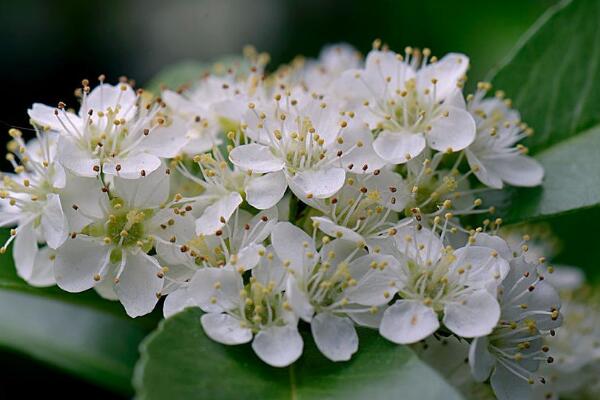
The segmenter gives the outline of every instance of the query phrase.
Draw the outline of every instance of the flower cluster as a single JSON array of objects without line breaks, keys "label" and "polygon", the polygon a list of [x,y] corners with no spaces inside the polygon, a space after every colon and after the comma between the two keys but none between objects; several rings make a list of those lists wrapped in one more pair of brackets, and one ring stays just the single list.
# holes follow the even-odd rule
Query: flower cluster
[{"label": "flower cluster", "polygon": [[501,219],[485,219],[479,229],[465,228],[466,218],[494,211],[476,195],[505,185],[532,186],[540,184],[544,171],[519,141],[532,133],[500,91],[489,97],[490,84],[481,82],[473,95],[463,96],[469,60],[464,54],[449,54],[438,60],[429,50],[408,48],[397,54],[377,41],[365,60],[347,44],[325,48],[318,60],[298,60],[267,74],[266,55],[249,51],[242,63],[220,72],[208,73],[178,91],[165,90],[153,96],[123,80],[114,86],[103,80],[93,90],[86,79],[81,83],[78,111],[61,102],[55,108],[35,103],[28,112],[36,137],[26,142],[21,131],[12,128],[8,159],[15,170],[2,176],[0,224],[15,227],[2,251],[13,241],[13,254],[19,275],[34,286],[57,285],[66,291],[79,292],[92,288],[105,298],[119,300],[132,318],[151,312],[161,297],[166,296],[163,311],[167,317],[189,306],[203,309],[201,324],[208,337],[225,344],[251,343],[255,352],[265,363],[281,367],[293,363],[304,351],[299,325],[308,324],[317,347],[331,361],[349,360],[359,347],[356,326],[376,329],[389,341],[406,345],[431,338],[454,337],[470,345],[469,357],[475,379],[488,380],[500,399],[536,386],[540,362],[550,361],[543,338],[561,324],[560,299],[546,277],[544,264],[515,254],[498,234]]}]

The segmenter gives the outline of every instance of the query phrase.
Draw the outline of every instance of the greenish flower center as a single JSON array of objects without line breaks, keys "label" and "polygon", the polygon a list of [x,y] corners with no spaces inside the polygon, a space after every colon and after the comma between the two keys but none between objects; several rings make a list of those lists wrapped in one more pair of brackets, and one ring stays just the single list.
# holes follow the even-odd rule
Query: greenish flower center
[{"label": "greenish flower center", "polygon": [[106,220],[94,222],[84,227],[81,233],[89,236],[98,237],[102,237],[105,243],[114,247],[111,253],[111,262],[115,263],[121,261],[121,249],[137,246],[147,253],[153,246],[153,238],[147,235],[145,224],[152,216],[154,211],[150,209],[127,209],[123,200],[119,198],[112,198],[110,212]]}]

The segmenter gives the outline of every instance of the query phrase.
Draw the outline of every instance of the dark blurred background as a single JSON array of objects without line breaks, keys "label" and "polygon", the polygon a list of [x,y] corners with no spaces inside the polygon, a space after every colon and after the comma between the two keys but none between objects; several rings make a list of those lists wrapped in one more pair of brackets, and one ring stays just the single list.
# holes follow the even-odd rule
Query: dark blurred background
[{"label": "dark blurred background", "polygon": [[[54,105],[60,100],[74,106],[73,92],[83,77],[93,80],[103,72],[112,83],[124,74],[143,85],[165,66],[185,60],[211,61],[225,54],[239,53],[244,45],[251,44],[272,55],[272,66],[291,60],[295,55],[316,56],[324,44],[344,41],[354,45],[364,53],[368,51],[374,38],[380,38],[394,49],[402,49],[406,46],[430,47],[436,56],[451,51],[465,52],[471,59],[470,82],[485,78],[486,72],[503,58],[521,35],[554,0],[513,0],[493,1],[456,0],[425,1],[376,0],[362,1],[338,0],[107,0],[100,1],[0,0],[0,89],[0,130],[6,131],[13,126],[27,126],[27,109],[34,101]],[[0,398],[12,398],[16,390],[21,398],[42,388],[46,395],[60,394],[61,398],[97,398],[109,398],[114,396],[20,356],[0,351]]]}]

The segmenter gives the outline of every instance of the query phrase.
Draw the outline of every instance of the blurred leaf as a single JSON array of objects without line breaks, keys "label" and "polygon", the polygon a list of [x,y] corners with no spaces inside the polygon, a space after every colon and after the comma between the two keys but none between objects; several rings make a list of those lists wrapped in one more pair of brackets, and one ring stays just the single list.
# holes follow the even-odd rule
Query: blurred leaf
[{"label": "blurred leaf", "polygon": [[203,73],[210,70],[210,65],[205,63],[190,61],[185,61],[178,64],[165,68],[160,72],[146,85],[146,89],[154,93],[159,93],[162,87],[164,87],[175,90],[180,86],[200,78]]},{"label": "blurred leaf", "polygon": [[412,400],[461,399],[456,391],[406,347],[395,345],[381,338],[376,331],[359,329],[361,347],[350,362],[331,363],[321,355],[310,338],[305,337],[304,353],[300,360],[289,368],[273,368],[260,361],[254,354],[249,345],[228,346],[217,343],[206,337],[200,326],[200,309],[188,309],[162,322],[157,330],[144,341],[141,347],[142,356],[136,367],[134,382],[138,400],[174,398],[179,399],[298,399],[395,399]]},{"label": "blurred leaf", "polygon": [[591,234],[593,227],[600,224],[600,208],[595,208],[572,214],[564,215],[549,219],[548,222],[554,234],[559,238],[560,244],[560,251],[558,255],[552,259],[552,262],[579,267],[584,270],[589,281],[596,283],[600,283],[600,266],[595,256],[591,255],[598,244],[598,239],[596,235]]},{"label": "blurred leaf", "polygon": [[[28,285],[16,275],[11,255],[7,253],[0,257],[0,346],[23,353],[104,387],[126,394],[132,393],[130,381],[135,363],[138,357],[138,345],[145,336],[157,323],[153,316],[133,320],[127,317],[120,304],[103,300],[92,291],[78,294],[67,293],[56,287],[46,288],[35,288]],[[1,241],[5,240],[8,234],[3,228]]]},{"label": "blurred leaf", "polygon": [[159,93],[163,87],[175,90],[184,85],[190,84],[199,79],[206,73],[212,73],[218,75],[226,74],[229,69],[233,69],[237,74],[247,72],[249,65],[242,57],[235,55],[231,55],[222,57],[213,63],[200,62],[196,61],[184,61],[166,68],[157,74],[145,87],[145,88],[153,93]]},{"label": "blurred leaf", "polygon": [[597,156],[600,151],[600,58],[600,3],[596,0],[563,1],[547,11],[521,40],[509,58],[495,74],[492,79],[495,86],[513,97],[513,104],[521,113],[524,120],[537,131],[528,144],[545,169],[546,175],[542,186],[533,189],[513,188],[487,196],[486,203],[495,205],[506,222],[517,222],[543,218],[600,204],[600,167]]}]

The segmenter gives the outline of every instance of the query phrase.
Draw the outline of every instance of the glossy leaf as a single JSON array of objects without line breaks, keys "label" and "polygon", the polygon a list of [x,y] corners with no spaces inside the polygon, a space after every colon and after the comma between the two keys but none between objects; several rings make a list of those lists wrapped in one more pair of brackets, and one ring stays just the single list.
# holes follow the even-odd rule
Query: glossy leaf
[{"label": "glossy leaf", "polygon": [[154,333],[145,340],[141,347],[142,356],[136,368],[134,383],[139,400],[172,398],[219,399],[356,399],[445,399],[458,399],[462,398],[437,373],[420,361],[414,353],[406,347],[395,345],[380,337],[376,331],[360,329],[360,348],[351,361],[336,363],[330,362],[320,354],[309,336],[304,337],[304,353],[300,360],[290,367],[277,369],[266,365],[255,356],[249,345],[227,346],[212,341],[201,331],[200,309],[188,309],[162,322]]},{"label": "glossy leaf", "polygon": [[600,29],[600,3],[596,0],[566,0],[552,7],[540,18],[520,40],[515,48],[499,68],[491,73],[491,80],[496,88],[504,91],[511,98],[516,109],[521,112],[523,120],[533,127],[536,133],[527,143],[533,152],[546,148],[565,139],[578,134],[600,122],[600,45]]}]

